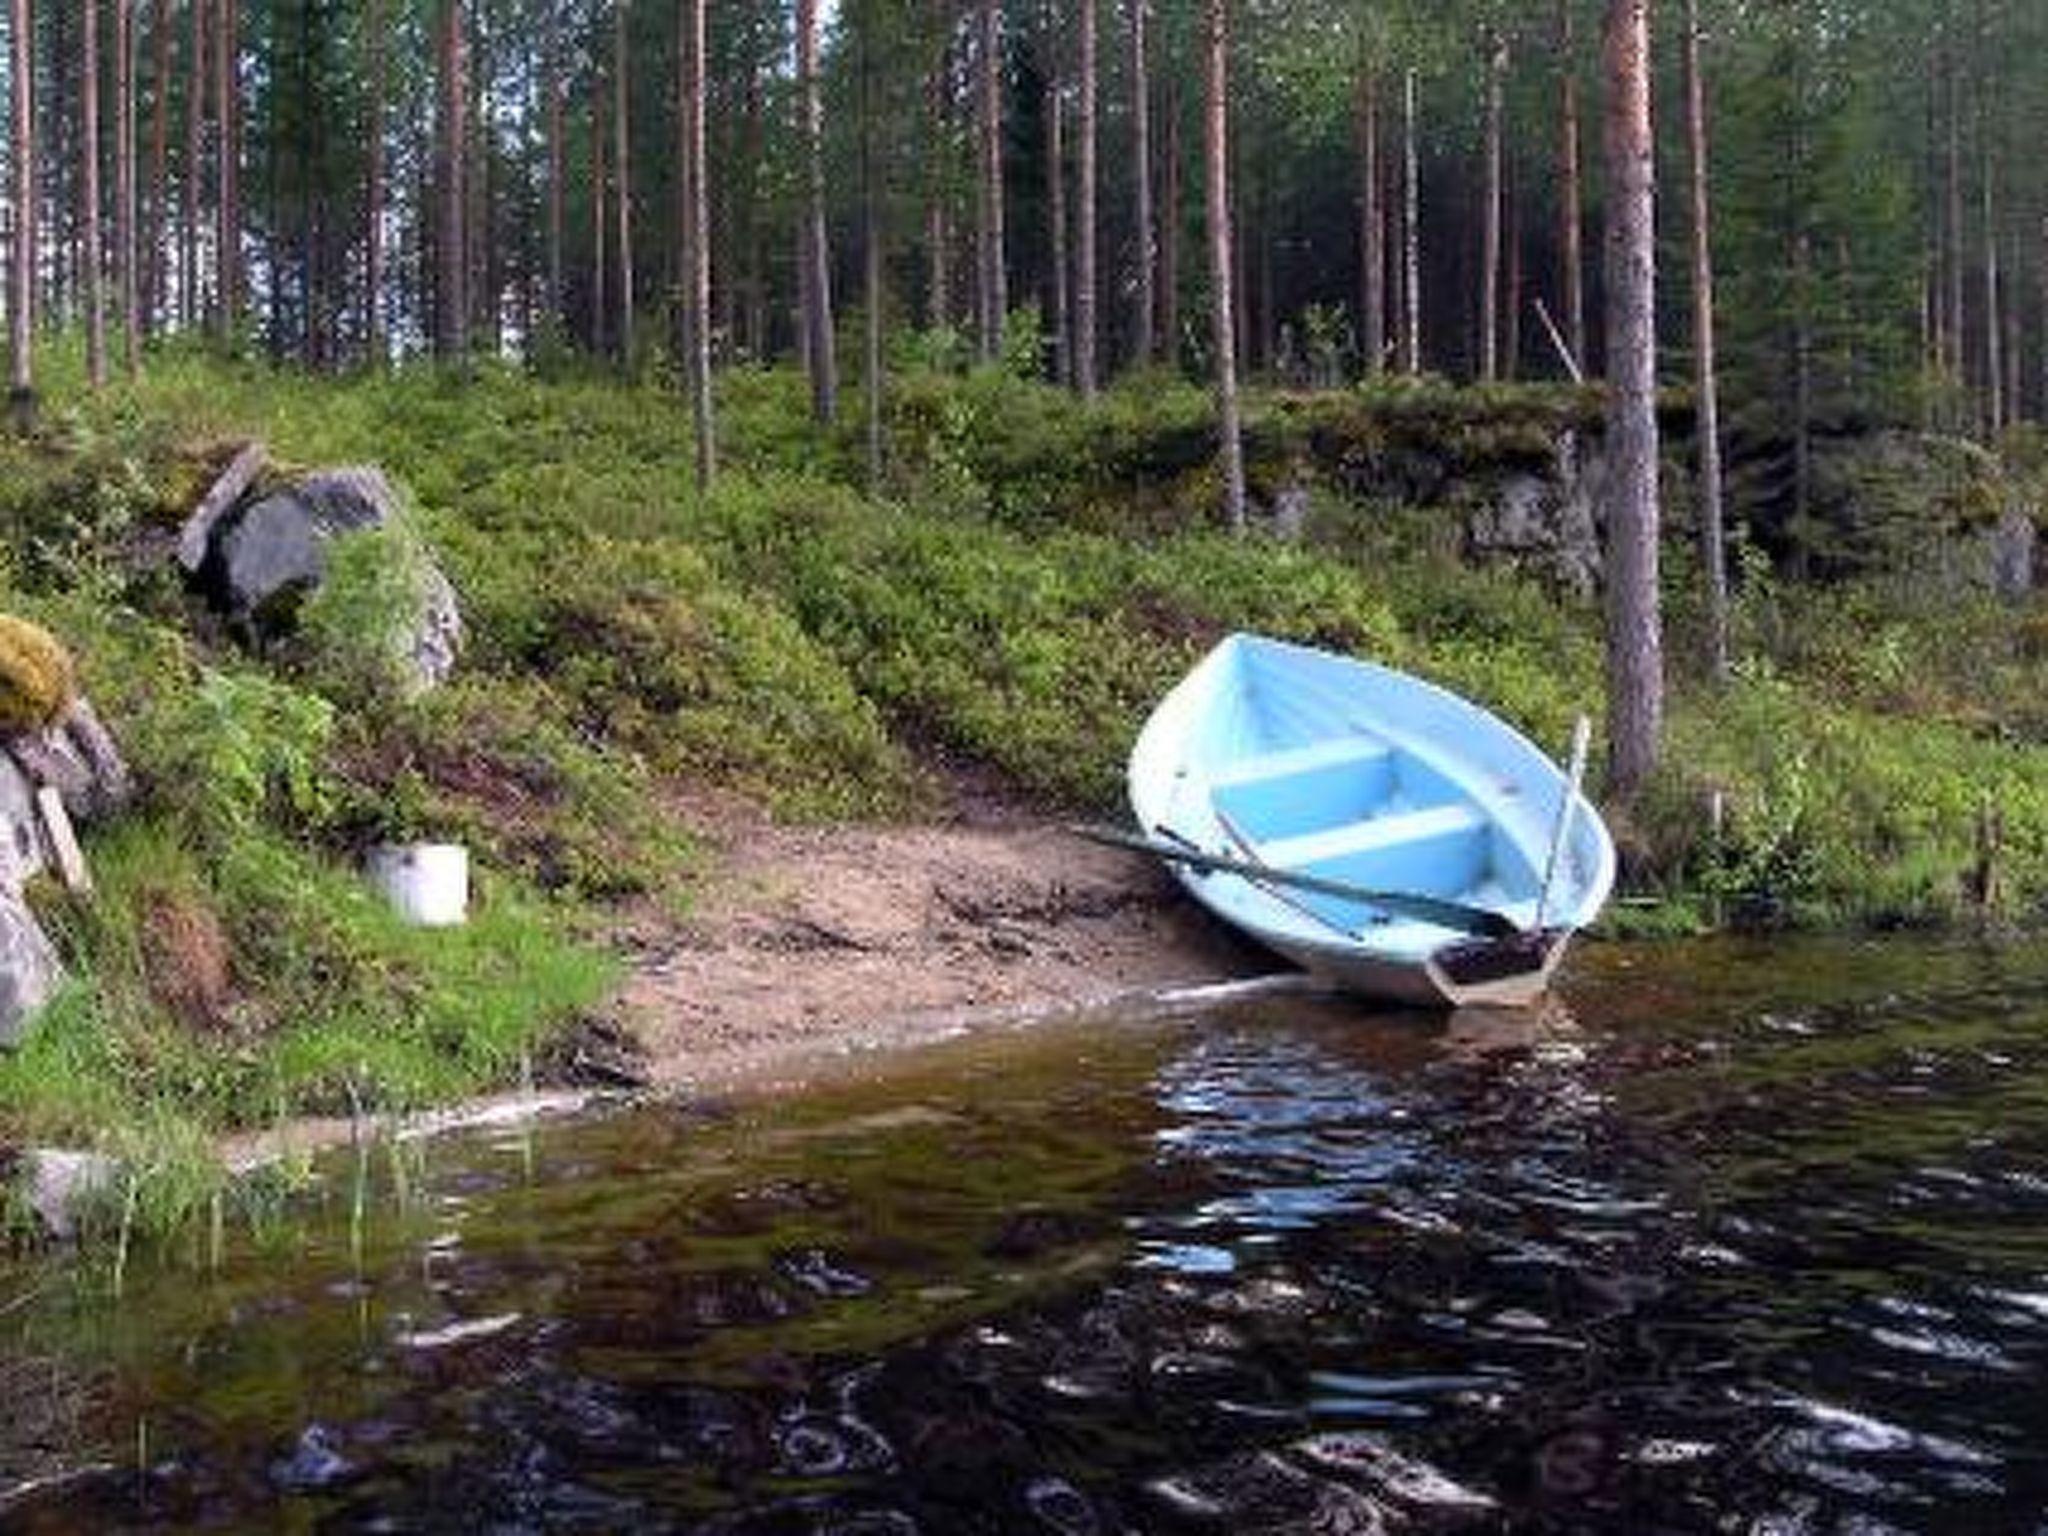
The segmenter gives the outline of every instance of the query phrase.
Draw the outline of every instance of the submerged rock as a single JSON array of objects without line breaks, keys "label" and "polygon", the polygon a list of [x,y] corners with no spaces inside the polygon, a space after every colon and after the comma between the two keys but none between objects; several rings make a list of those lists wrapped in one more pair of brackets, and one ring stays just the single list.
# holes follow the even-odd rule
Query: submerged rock
[{"label": "submerged rock", "polygon": [[29,1151],[21,1158],[21,1176],[27,1206],[48,1236],[64,1242],[76,1236],[79,1223],[88,1205],[110,1193],[119,1178],[120,1166],[114,1159],[97,1153],[44,1148]]}]

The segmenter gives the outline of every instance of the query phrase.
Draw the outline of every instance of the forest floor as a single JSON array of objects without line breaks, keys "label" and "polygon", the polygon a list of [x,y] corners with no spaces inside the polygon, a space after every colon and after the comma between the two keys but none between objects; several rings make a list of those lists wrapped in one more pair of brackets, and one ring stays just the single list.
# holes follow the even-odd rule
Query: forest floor
[{"label": "forest floor", "polygon": [[1281,967],[1205,917],[1153,861],[1089,844],[1034,808],[961,786],[936,818],[909,825],[779,826],[747,800],[695,792],[676,809],[708,855],[700,893],[684,920],[644,907],[620,934],[630,959],[617,1016],[646,1054],[645,1071],[660,1086],[801,1074],[824,1059],[912,1044],[983,1024],[1059,1016],[1141,995],[1263,974]]}]

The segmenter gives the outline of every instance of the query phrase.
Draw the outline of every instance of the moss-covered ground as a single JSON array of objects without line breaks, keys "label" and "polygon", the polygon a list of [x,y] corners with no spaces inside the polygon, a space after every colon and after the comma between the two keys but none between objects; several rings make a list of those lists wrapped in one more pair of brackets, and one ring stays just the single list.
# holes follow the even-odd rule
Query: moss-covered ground
[{"label": "moss-covered ground", "polygon": [[[95,400],[63,352],[50,360],[40,434],[0,441],[0,607],[59,634],[140,775],[137,812],[89,843],[101,890],[92,904],[36,893],[75,978],[21,1051],[0,1059],[0,1142],[128,1145],[167,1168],[213,1133],[298,1113],[393,1110],[515,1080],[558,1032],[604,1001],[616,971],[602,934],[622,902],[688,903],[693,856],[664,807],[676,786],[712,782],[802,819],[914,816],[947,765],[968,765],[1049,803],[1110,809],[1130,739],[1150,701],[1220,634],[1245,627],[1363,653],[1449,683],[1554,745],[1602,693],[1598,609],[1527,576],[1467,568],[1442,507],[1363,499],[1402,463],[1442,488],[1500,464],[1543,463],[1552,434],[1597,416],[1583,393],[1428,386],[1252,402],[1254,489],[1309,466],[1315,496],[1306,540],[1234,539],[1214,526],[1207,399],[1160,376],[1129,381],[1094,406],[1000,374],[906,373],[892,388],[884,483],[866,486],[856,425],[817,432],[794,374],[740,371],[721,381],[725,471],[708,499],[692,492],[687,412],[662,384],[497,370],[333,381],[175,352]],[[1744,561],[1734,682],[1716,691],[1694,678],[1693,564],[1676,539],[1667,564],[1675,682],[1667,769],[1626,823],[1632,922],[1936,923],[1970,917],[1992,821],[1999,913],[2024,921],[2048,902],[2048,613],[1878,580],[1806,589]],[[186,593],[169,558],[176,527],[234,443],[250,435],[287,466],[375,461],[405,488],[410,525],[460,589],[470,640],[455,683],[412,700],[379,684],[375,636],[389,618],[392,550],[346,550],[295,641],[252,655]],[[395,923],[351,871],[367,843],[392,836],[466,839],[483,871],[476,923],[430,940]]]}]

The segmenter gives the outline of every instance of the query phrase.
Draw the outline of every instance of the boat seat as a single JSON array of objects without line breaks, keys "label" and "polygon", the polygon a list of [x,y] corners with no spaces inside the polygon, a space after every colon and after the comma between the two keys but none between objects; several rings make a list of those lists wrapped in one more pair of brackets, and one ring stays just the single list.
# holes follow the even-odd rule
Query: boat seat
[{"label": "boat seat", "polygon": [[1218,772],[1211,780],[1212,789],[1231,789],[1331,768],[1373,764],[1390,756],[1391,749],[1387,743],[1375,737],[1348,736],[1329,739],[1299,747],[1241,759]]},{"label": "boat seat", "polygon": [[1321,831],[1269,841],[1258,847],[1261,860],[1277,868],[1298,870],[1414,842],[1480,829],[1487,820],[1475,806],[1460,802],[1423,809],[1383,815]]}]

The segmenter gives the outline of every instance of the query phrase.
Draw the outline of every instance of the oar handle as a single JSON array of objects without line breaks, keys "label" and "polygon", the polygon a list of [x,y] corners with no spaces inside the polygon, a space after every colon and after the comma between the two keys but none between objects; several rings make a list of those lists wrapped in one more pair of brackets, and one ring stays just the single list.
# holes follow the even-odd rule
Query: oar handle
[{"label": "oar handle", "polygon": [[1591,741],[1591,720],[1582,713],[1575,722],[1567,783],[1548,852],[1533,927],[1540,931],[1545,925],[1556,879],[1581,791]]}]

